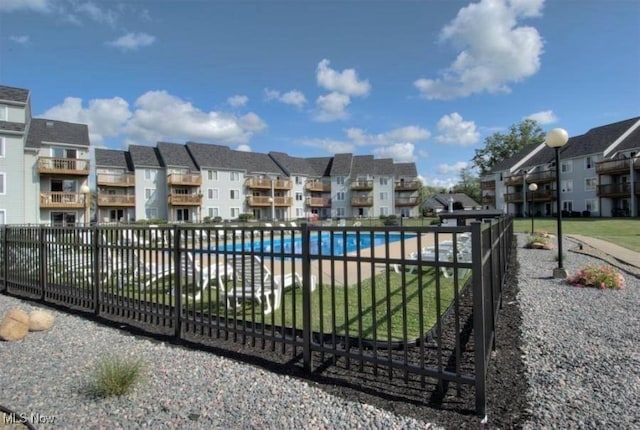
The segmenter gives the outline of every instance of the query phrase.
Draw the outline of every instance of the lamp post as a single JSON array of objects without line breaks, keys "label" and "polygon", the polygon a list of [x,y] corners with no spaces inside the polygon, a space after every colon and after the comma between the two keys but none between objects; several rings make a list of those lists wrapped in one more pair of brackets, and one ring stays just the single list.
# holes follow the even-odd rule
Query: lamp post
[{"label": "lamp post", "polygon": [[534,232],[534,214],[533,210],[534,202],[534,194],[538,187],[536,183],[531,183],[528,187],[531,193],[531,203],[529,208],[531,219],[531,233],[533,236]]},{"label": "lamp post", "polygon": [[554,278],[566,278],[568,275],[563,266],[562,235],[561,194],[560,168],[559,159],[559,149],[566,144],[569,138],[567,131],[561,128],[556,128],[549,131],[546,135],[545,141],[547,146],[555,149],[556,184],[557,237],[558,247],[558,266],[553,273]]},{"label": "lamp post", "polygon": [[89,217],[90,219],[90,212],[89,208],[90,198],[90,187],[86,184],[85,184],[80,187],[80,191],[84,196],[84,222],[87,226],[90,222]]}]

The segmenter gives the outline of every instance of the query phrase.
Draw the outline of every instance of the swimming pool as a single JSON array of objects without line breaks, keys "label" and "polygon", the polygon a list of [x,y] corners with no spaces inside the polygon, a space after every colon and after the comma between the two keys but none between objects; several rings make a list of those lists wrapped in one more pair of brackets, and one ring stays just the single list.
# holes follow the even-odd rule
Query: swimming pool
[{"label": "swimming pool", "polygon": [[[415,233],[376,233],[372,234],[368,233],[344,232],[324,232],[320,234],[312,234],[310,241],[310,254],[316,256],[320,255],[335,256],[340,256],[359,250],[364,250],[385,244],[387,240],[391,243],[415,237]],[[269,240],[239,243],[224,246],[221,250],[229,252],[240,251],[250,252],[281,253],[285,254],[302,253],[302,238],[298,236],[283,236]]]}]

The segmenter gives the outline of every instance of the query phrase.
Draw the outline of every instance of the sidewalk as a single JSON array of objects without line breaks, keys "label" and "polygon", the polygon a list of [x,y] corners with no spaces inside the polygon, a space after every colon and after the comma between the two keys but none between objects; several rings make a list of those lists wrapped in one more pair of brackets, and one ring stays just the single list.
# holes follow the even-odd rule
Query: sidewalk
[{"label": "sidewalk", "polygon": [[640,270],[640,253],[628,249],[607,241],[591,237],[574,234],[570,234],[565,237],[570,238],[580,243],[583,243],[603,252],[628,265],[636,267]]}]

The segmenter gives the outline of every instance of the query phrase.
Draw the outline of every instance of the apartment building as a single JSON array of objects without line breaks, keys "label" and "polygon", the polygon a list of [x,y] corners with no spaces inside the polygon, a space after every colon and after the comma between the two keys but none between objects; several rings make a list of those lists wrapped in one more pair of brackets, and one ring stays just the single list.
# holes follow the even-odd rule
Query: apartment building
[{"label": "apartment building", "polygon": [[97,222],[128,222],[135,219],[135,178],[131,152],[122,150],[108,150],[96,147],[95,151],[96,173],[96,205],[97,209],[96,218]]},{"label": "apartment building", "polygon": [[[582,135],[571,137],[565,146],[560,149],[560,206],[565,215],[576,216],[638,216],[639,211],[640,187],[640,117],[626,120],[594,128]],[[519,216],[551,216],[556,214],[556,185],[555,150],[543,144],[526,147],[512,157],[499,163],[486,175],[481,178],[482,204],[487,209],[495,208]],[[536,191],[530,191],[530,185],[536,183]]]},{"label": "apartment building", "polygon": [[82,223],[89,221],[89,176],[90,164],[88,127],[86,125],[31,117],[30,90],[4,86],[0,86],[0,223],[20,224],[25,223],[45,223],[49,224]]}]

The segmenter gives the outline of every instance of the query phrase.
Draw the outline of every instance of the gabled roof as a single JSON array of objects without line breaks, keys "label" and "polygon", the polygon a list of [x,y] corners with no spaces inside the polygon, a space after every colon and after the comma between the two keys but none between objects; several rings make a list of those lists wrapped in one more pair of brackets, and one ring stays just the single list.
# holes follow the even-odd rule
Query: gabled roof
[{"label": "gabled roof", "polygon": [[25,130],[25,125],[24,123],[20,123],[4,121],[0,121],[0,131],[17,132],[24,132]]},{"label": "gabled roof", "polygon": [[532,144],[522,148],[512,156],[501,161],[500,161],[493,166],[488,173],[496,173],[507,170],[516,165],[519,161],[530,153],[537,148],[538,144]]},{"label": "gabled roof", "polygon": [[330,176],[350,176],[351,172],[352,160],[353,157],[352,154],[344,153],[346,154],[335,154],[333,159],[332,168],[331,166]]},{"label": "gabled roof", "polygon": [[226,146],[193,142],[187,142],[186,147],[196,161],[199,168],[202,169],[208,168],[244,171],[250,174],[262,174],[285,175],[285,173],[268,154],[243,151],[233,150]]},{"label": "gabled roof", "polygon": [[39,119],[33,118],[30,123],[27,140],[25,147],[30,148],[41,148],[42,142],[68,144],[88,147],[90,144],[87,124],[79,124],[53,120],[45,119]]},{"label": "gabled roof", "polygon": [[133,171],[133,165],[129,151],[95,148],[95,159],[96,167],[117,168],[125,169],[129,171]]},{"label": "gabled roof", "polygon": [[136,145],[129,145],[129,152],[132,162],[134,168],[141,168],[145,167],[158,168],[164,167],[158,152],[157,148],[148,146]]},{"label": "gabled roof", "polygon": [[353,176],[366,175],[370,175],[375,174],[375,168],[373,155],[358,155],[352,157],[351,174]]},{"label": "gabled roof", "polygon": [[618,145],[615,149],[616,152],[622,151],[626,151],[634,149],[640,150],[640,127],[638,127]]},{"label": "gabled roof", "polygon": [[322,177],[329,177],[330,175],[334,159],[333,157],[313,157],[307,159],[308,163],[313,169],[315,176]]},{"label": "gabled roof", "polygon": [[632,126],[640,120],[640,117],[633,118],[602,126],[591,129],[583,135],[577,136],[570,138],[567,144],[561,150],[561,156],[564,158],[572,158],[591,154],[602,153]]},{"label": "gabled roof", "polygon": [[394,166],[394,175],[396,178],[405,177],[409,177],[413,178],[417,177],[417,169],[415,163],[395,163]]},{"label": "gabled roof", "polygon": [[437,194],[426,200],[422,206],[425,208],[436,209],[448,209],[450,199],[452,198],[454,202],[458,202],[462,204],[464,208],[480,207],[481,205],[467,195],[463,193],[443,193],[441,194]]},{"label": "gabled roof", "polygon": [[187,169],[193,172],[199,171],[199,169],[195,163],[185,145],[165,142],[158,142],[157,145],[158,151],[165,167],[170,168],[178,168]]},{"label": "gabled roof", "polygon": [[288,176],[297,175],[312,177],[318,176],[314,168],[311,164],[308,159],[299,157],[293,157],[285,153],[272,151],[268,154]]},{"label": "gabled roof", "polygon": [[6,86],[0,86],[0,101],[6,101],[18,103],[27,103],[29,96],[29,90],[25,89],[18,88]]},{"label": "gabled roof", "polygon": [[395,171],[393,159],[374,159],[374,174],[378,175],[389,176],[394,176]]}]

